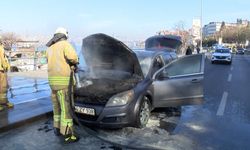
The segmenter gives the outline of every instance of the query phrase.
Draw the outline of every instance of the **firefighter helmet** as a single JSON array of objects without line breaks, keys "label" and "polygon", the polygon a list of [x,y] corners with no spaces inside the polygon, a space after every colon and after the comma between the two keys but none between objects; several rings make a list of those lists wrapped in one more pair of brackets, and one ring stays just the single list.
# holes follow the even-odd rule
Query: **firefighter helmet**
[{"label": "firefighter helmet", "polygon": [[64,36],[68,37],[68,32],[65,28],[61,27],[60,27],[56,29],[55,34],[56,34],[60,33],[66,35]]}]

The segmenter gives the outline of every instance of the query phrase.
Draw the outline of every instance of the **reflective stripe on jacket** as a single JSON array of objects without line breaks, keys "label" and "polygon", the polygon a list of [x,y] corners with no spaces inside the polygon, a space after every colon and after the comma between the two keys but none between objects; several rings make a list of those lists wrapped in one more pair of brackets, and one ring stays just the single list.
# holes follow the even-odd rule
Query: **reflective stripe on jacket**
[{"label": "reflective stripe on jacket", "polygon": [[70,71],[70,65],[68,64],[77,64],[78,62],[78,58],[76,53],[74,49],[68,41],[64,40],[65,41],[60,41],[52,45],[47,49],[46,54],[48,62],[48,75],[49,83],[53,90],[54,85],[55,86],[64,86],[66,87],[69,83]]},{"label": "reflective stripe on jacket", "polygon": [[48,77],[48,78],[50,85],[69,85],[69,81],[70,77],[64,77],[58,76],[54,76],[52,77]]},{"label": "reflective stripe on jacket", "polygon": [[2,45],[0,45],[0,71],[2,71],[6,72],[10,69],[10,65],[9,65],[7,57],[5,56],[4,49]]}]

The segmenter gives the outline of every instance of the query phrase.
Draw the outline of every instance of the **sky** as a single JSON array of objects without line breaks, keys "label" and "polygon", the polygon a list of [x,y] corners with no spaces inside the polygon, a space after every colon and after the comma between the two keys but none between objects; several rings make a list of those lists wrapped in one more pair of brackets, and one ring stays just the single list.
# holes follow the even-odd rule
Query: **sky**
[{"label": "sky", "polygon": [[0,7],[0,33],[9,32],[14,32],[22,36],[41,37],[51,37],[58,26],[67,28],[69,32],[69,36],[72,40],[79,41],[83,38],[91,34],[98,33],[105,33],[122,40],[143,40],[150,36],[154,35],[158,30],[171,30],[179,21],[184,22],[185,28],[188,29],[192,27],[192,19],[199,18],[201,15],[201,1],[202,1],[202,21],[203,25],[213,21],[236,22],[236,18],[249,19],[250,21],[250,0],[103,0],[21,0],[2,0]]}]

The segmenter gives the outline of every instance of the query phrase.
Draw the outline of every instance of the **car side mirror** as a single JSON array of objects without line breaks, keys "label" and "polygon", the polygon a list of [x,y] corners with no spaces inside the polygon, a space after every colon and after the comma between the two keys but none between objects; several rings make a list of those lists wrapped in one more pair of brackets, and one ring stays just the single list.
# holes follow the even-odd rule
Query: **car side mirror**
[{"label": "car side mirror", "polygon": [[163,72],[165,71],[162,72],[157,74],[155,77],[156,80],[162,80],[169,79],[169,77],[168,72]]}]

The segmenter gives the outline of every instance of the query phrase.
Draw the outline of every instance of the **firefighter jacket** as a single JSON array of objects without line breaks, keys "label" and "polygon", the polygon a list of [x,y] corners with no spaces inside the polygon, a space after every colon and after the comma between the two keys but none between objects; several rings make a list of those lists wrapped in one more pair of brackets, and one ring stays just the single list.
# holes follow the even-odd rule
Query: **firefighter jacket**
[{"label": "firefighter jacket", "polygon": [[59,41],[52,45],[47,49],[46,54],[48,62],[48,78],[50,86],[52,89],[53,90],[59,90],[63,89],[68,88],[70,75],[71,70],[69,66],[74,65],[78,63],[78,58],[76,53],[74,49],[71,44],[67,41],[65,40],[61,40],[63,41]]},{"label": "firefighter jacket", "polygon": [[7,72],[10,68],[10,64],[9,66],[8,60],[4,52],[4,49],[2,45],[0,45],[0,71],[3,72]]}]

